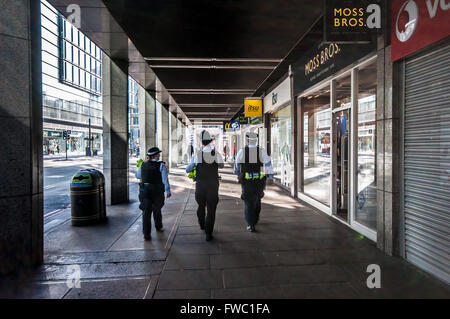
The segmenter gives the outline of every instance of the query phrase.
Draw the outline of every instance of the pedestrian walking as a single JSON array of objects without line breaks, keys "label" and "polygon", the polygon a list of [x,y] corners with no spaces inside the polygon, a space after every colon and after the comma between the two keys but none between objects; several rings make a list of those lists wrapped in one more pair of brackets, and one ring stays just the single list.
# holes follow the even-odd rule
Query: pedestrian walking
[{"label": "pedestrian walking", "polygon": [[171,195],[170,186],[168,176],[168,172],[164,162],[160,161],[160,154],[162,151],[157,147],[153,147],[147,151],[146,159],[137,170],[136,177],[141,180],[139,187],[139,191],[140,209],[143,210],[143,234],[145,240],[151,240],[151,215],[153,214],[155,229],[160,232],[164,230],[163,227],[161,210],[164,205],[164,192],[166,193],[166,197],[170,199]]},{"label": "pedestrian walking", "polygon": [[219,191],[219,180],[218,169],[224,167],[223,159],[219,152],[216,152],[211,146],[212,139],[208,131],[205,130],[201,132],[200,138],[204,147],[193,155],[189,164],[186,169],[187,174],[194,171],[197,173],[195,177],[196,182],[195,199],[198,204],[197,215],[200,228],[205,231],[206,237],[206,241],[211,241],[213,238],[213,234],[216,210],[219,199],[218,193]]},{"label": "pedestrian walking", "polygon": [[240,149],[237,155],[234,167],[234,174],[238,175],[238,179],[242,190],[241,199],[244,200],[244,213],[247,224],[247,230],[254,233],[257,229],[255,227],[259,220],[261,208],[261,200],[264,196],[264,190],[266,186],[266,181],[269,177],[269,183],[273,184],[273,171],[270,158],[267,154],[264,148],[257,147],[258,137],[257,133],[248,132],[246,135],[246,140],[247,144],[244,148]]}]

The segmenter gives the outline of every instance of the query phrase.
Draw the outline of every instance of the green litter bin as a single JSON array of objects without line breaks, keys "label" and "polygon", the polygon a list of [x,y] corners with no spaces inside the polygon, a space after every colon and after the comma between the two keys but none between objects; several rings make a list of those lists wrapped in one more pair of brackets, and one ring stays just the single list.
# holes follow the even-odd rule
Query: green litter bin
[{"label": "green litter bin", "polygon": [[73,226],[83,226],[95,224],[106,220],[105,184],[104,176],[100,171],[93,169],[85,169],[78,172],[73,176],[70,184],[71,204],[71,220]]}]

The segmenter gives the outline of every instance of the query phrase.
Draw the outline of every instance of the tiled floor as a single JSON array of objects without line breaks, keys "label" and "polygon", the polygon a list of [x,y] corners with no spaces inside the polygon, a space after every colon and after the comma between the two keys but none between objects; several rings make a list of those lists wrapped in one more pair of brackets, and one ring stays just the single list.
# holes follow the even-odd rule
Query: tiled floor
[{"label": "tiled floor", "polygon": [[[243,204],[240,198],[240,188],[228,168],[221,172],[220,202],[218,206],[214,240],[207,243],[197,224],[193,185],[181,170],[174,170],[171,179],[174,196],[166,202],[163,212],[165,233],[154,233],[152,242],[144,242],[142,236],[141,213],[138,209],[136,183],[131,185],[132,204],[108,207],[108,222],[102,225],[80,228],[70,226],[70,211],[62,213],[56,222],[48,221],[45,237],[45,265],[20,277],[3,281],[0,290],[0,297],[45,298],[234,298],[450,298],[450,291],[448,286],[424,273],[401,259],[387,256],[376,248],[373,243],[322,213],[314,211],[291,198],[274,185],[267,188],[257,233],[247,233],[243,213]],[[381,266],[381,289],[367,289],[366,280],[369,275],[366,270],[369,263]],[[81,288],[69,288],[67,281],[75,266],[79,266],[81,274]]]}]

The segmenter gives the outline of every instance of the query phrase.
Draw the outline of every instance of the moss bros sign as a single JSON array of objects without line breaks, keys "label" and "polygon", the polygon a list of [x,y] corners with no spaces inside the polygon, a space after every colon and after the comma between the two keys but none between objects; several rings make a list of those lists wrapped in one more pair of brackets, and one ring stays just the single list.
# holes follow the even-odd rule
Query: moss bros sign
[{"label": "moss bros sign", "polygon": [[349,65],[357,61],[367,55],[376,50],[376,43],[372,42],[363,44],[349,44],[327,43],[322,42],[312,48],[300,59],[296,63],[291,66],[294,74],[294,94],[297,95],[315,84],[323,80]]},{"label": "moss bros sign", "polygon": [[366,42],[371,41],[371,36],[381,31],[383,27],[382,22],[382,0],[324,0],[324,42],[336,42],[340,43],[347,42]]}]

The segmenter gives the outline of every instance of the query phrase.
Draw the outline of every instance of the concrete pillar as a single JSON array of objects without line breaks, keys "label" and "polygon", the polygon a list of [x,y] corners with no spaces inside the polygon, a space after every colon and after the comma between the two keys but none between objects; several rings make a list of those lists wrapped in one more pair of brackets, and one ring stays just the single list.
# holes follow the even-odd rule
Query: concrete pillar
[{"label": "concrete pillar", "polygon": [[[377,191],[377,247],[391,255],[401,255],[401,227],[400,204],[401,199],[400,192],[401,182],[400,161],[401,157],[400,148],[401,130],[400,109],[400,66],[396,63],[391,63],[390,30],[388,26],[378,37],[377,52],[377,94],[376,117],[377,151],[376,157]],[[385,4],[384,12],[386,26],[390,25],[390,6]]]},{"label": "concrete pillar", "polygon": [[169,112],[167,108],[159,103],[157,103],[157,121],[158,146],[162,151],[161,160],[165,162],[167,167],[170,167],[170,163],[169,152],[170,148],[169,141]]},{"label": "concrete pillar", "polygon": [[183,162],[183,154],[184,156],[183,148],[184,140],[183,127],[183,123],[179,120],[177,118],[177,146],[178,158],[177,162],[178,164],[182,164]]},{"label": "concrete pillar", "polygon": [[156,141],[157,145],[161,150],[162,146],[162,137],[161,133],[162,121],[162,105],[156,100],[155,99],[156,117]]},{"label": "concrete pillar", "polygon": [[169,113],[170,125],[170,159],[171,167],[177,167],[178,163],[179,154],[178,145],[178,136],[177,125],[178,119],[171,113]]},{"label": "concrete pillar", "polygon": [[42,73],[41,50],[40,1],[25,0],[21,1],[0,0],[0,68],[1,72],[0,87],[0,142],[2,147],[0,157],[0,275],[43,263],[43,166],[42,147],[43,143],[42,114]]},{"label": "concrete pillar", "polygon": [[299,126],[298,115],[299,114],[298,110],[297,99],[294,93],[294,76],[289,67],[290,86],[291,104],[291,160],[291,170],[290,177],[291,175],[290,186],[291,196],[296,197],[298,196],[298,169],[299,153],[298,151],[300,143],[299,143],[299,134],[298,130]]},{"label": "concrete pillar", "polygon": [[144,160],[148,149],[157,145],[156,134],[155,130],[156,124],[156,108],[155,101],[151,95],[147,91],[141,87],[139,87],[139,115],[140,147],[140,158]]},{"label": "concrete pillar", "polygon": [[129,179],[128,174],[129,166],[128,143],[128,61],[119,60],[112,60],[104,53],[102,66],[103,74],[103,142],[104,147],[103,152],[103,168],[106,181],[106,201],[107,205],[112,205],[127,202],[129,201]]}]

